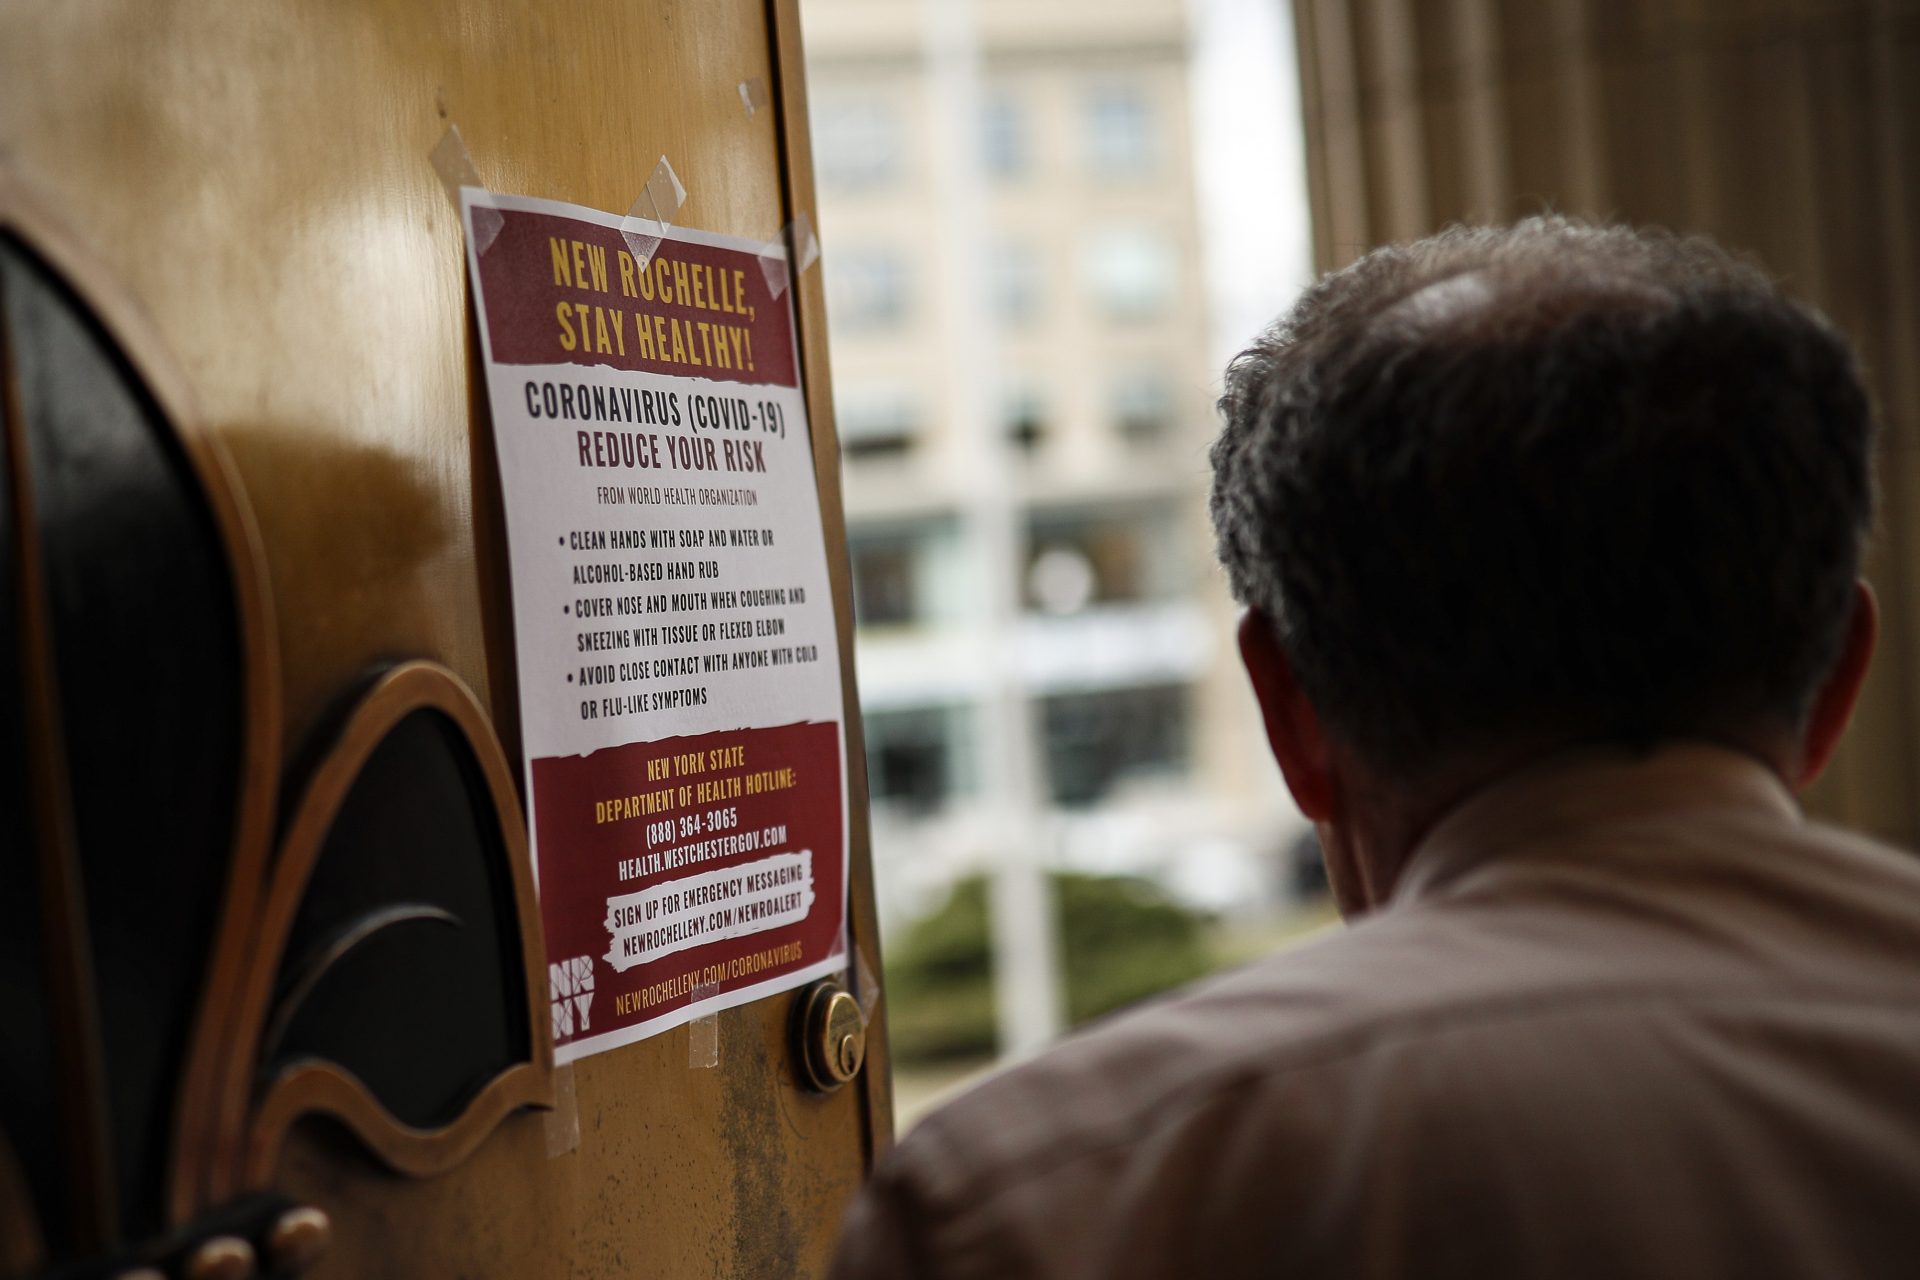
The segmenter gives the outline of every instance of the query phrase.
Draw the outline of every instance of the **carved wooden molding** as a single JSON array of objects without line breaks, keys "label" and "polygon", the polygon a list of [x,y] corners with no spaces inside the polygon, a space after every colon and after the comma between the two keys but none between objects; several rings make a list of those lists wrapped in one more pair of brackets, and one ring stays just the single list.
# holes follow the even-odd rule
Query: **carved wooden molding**
[{"label": "carved wooden molding", "polygon": [[[72,1239],[98,1248],[116,1233],[117,1202],[112,1177],[94,977],[73,834],[72,799],[58,706],[56,671],[40,551],[21,390],[10,317],[0,307],[0,478],[0,507],[11,523],[3,536],[10,545],[19,670],[0,672],[0,677],[17,681],[28,777],[22,798],[29,815],[33,892],[38,917],[47,1011],[48,1059],[58,1078],[55,1096],[42,1100],[57,1111],[64,1137],[62,1174]],[[0,230],[6,230],[6,193],[0,189]],[[30,1195],[23,1182],[5,1190]],[[17,1225],[10,1216],[0,1227],[10,1233]],[[62,1229],[49,1222],[50,1235]]]},{"label": "carved wooden molding", "polygon": [[519,1064],[491,1080],[456,1123],[434,1130],[412,1128],[395,1120],[359,1079],[330,1065],[314,1063],[294,1068],[276,1080],[254,1119],[244,1176],[248,1183],[263,1185],[273,1172],[289,1130],[302,1116],[325,1115],[339,1121],[393,1171],[413,1177],[434,1177],[458,1167],[510,1113],[523,1108],[551,1108],[554,1102],[551,1062]]},{"label": "carved wooden molding", "polygon": [[[17,178],[0,169],[0,225],[66,284],[131,371],[177,445],[222,548],[237,629],[239,734],[231,836],[217,916],[198,1003],[178,1070],[164,1185],[165,1220],[175,1228],[270,1180],[287,1130],[303,1116],[321,1114],[337,1118],[393,1170],[416,1177],[441,1173],[459,1164],[514,1109],[552,1105],[554,1068],[544,986],[544,950],[524,822],[510,766],[483,709],[453,672],[427,661],[406,662],[386,672],[365,692],[323,752],[297,800],[283,799],[283,705],[277,633],[260,534],[231,462],[195,410],[188,384],[135,300]],[[481,1087],[452,1122],[436,1130],[412,1127],[395,1118],[366,1085],[334,1062],[299,1061],[259,1088],[257,1078],[273,992],[302,897],[340,807],[372,753],[403,718],[424,708],[445,717],[469,750],[490,805],[476,800],[475,820],[498,836],[513,904],[506,910],[518,939],[525,1000],[527,1060],[510,1065]],[[14,1222],[16,1206],[34,1212],[0,1139],[0,1273],[30,1248],[37,1258],[47,1232]],[[104,1150],[82,1190],[112,1204],[112,1167]],[[80,942],[67,938],[74,971],[86,986],[93,982]],[[100,1080],[77,1083],[105,1111]],[[83,1058],[90,1026],[82,1025],[70,1037]],[[100,1135],[75,1134],[74,1139],[98,1147]],[[85,1249],[107,1248],[114,1241],[86,1239]],[[284,802],[291,814],[275,835]],[[45,618],[26,620],[44,632]]]},{"label": "carved wooden molding", "polygon": [[493,802],[512,881],[522,953],[531,1062],[509,1069],[484,1087],[457,1121],[436,1131],[411,1128],[394,1119],[362,1083],[330,1063],[302,1063],[271,1082],[251,1122],[241,1159],[230,1162],[212,1187],[216,1197],[265,1183],[290,1126],[300,1116],[320,1112],[337,1118],[394,1170],[423,1177],[455,1167],[511,1111],[524,1106],[552,1106],[552,1049],[550,1027],[545,1024],[544,949],[524,822],[510,768],[474,696],[444,667],[416,660],[388,671],[358,703],[300,799],[287,827],[260,922],[259,942],[234,1010],[234,1055],[227,1065],[232,1078],[246,1079],[255,1068],[259,1042],[268,1018],[273,984],[298,907],[342,803],[372,753],[403,718],[420,709],[436,710],[454,724],[472,749]]},{"label": "carved wooden molding", "polygon": [[[270,843],[281,764],[280,672],[274,620],[260,534],[231,462],[216,438],[202,430],[187,381],[136,301],[18,178],[0,169],[0,228],[12,232],[84,298],[93,318],[136,372],[167,423],[193,474],[226,550],[231,590],[240,627],[242,734],[229,874],[207,991],[221,990],[218,974],[243,964],[253,905]],[[208,1160],[206,1145],[217,1100],[208,1080],[229,1025],[223,1010],[206,1000],[191,1031],[173,1126],[168,1212],[171,1222],[183,1222],[199,1205],[197,1172]]]}]

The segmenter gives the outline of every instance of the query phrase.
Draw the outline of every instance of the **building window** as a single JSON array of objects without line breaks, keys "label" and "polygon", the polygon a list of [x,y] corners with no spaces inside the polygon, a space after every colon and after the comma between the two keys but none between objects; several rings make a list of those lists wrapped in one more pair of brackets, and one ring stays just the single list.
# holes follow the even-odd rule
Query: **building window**
[{"label": "building window", "polygon": [[903,151],[899,111],[883,94],[861,95],[822,95],[814,105],[814,144],[816,168],[824,185],[845,189],[873,187],[893,180],[899,173]]},{"label": "building window", "polygon": [[936,519],[855,527],[848,531],[849,557],[852,565],[856,624],[862,628],[907,626],[935,621],[965,594],[957,590],[955,575],[959,567],[957,528],[950,519]]},{"label": "building window", "polygon": [[828,319],[836,329],[851,333],[897,327],[905,318],[908,306],[905,264],[899,255],[884,249],[855,248],[838,250],[827,258]]},{"label": "building window", "polygon": [[921,430],[920,406],[914,394],[901,387],[851,385],[836,395],[835,417],[843,454],[851,460],[902,455],[911,450],[917,441]]},{"label": "building window", "polygon": [[1052,573],[1041,562],[1059,565],[1068,554],[1084,562],[1090,579],[1077,604],[1135,603],[1165,599],[1179,593],[1181,575],[1175,518],[1170,508],[1158,504],[1133,507],[1034,512],[1028,520],[1027,606],[1049,612],[1063,612],[1059,597],[1045,589]]},{"label": "building window", "polygon": [[1038,254],[1028,243],[1008,242],[1000,245],[994,254],[989,273],[990,301],[995,317],[1002,327],[1017,328],[1031,322],[1038,313],[1040,305],[1042,265]]},{"label": "building window", "polygon": [[1173,424],[1173,399],[1168,379],[1156,370],[1129,370],[1118,375],[1111,385],[1109,406],[1112,422],[1120,435],[1131,443],[1148,443],[1165,438]]},{"label": "building window", "polygon": [[1091,602],[1097,585],[1095,568],[1080,548],[1056,544],[1038,549],[1031,559],[1026,580],[1027,599],[1045,613],[1057,616],[1068,616],[1079,612]]},{"label": "building window", "polygon": [[1088,146],[1090,166],[1096,174],[1113,177],[1139,175],[1154,168],[1155,145],[1153,112],[1144,92],[1136,86],[1104,85],[1095,89],[1089,97],[1087,107]]},{"label": "building window", "polygon": [[1002,92],[989,96],[984,105],[982,119],[982,161],[988,173],[995,178],[1013,178],[1026,173],[1029,160],[1029,140],[1026,115],[1022,105],[1008,93]]},{"label": "building window", "polygon": [[1068,807],[1091,806],[1126,784],[1178,775],[1185,770],[1189,748],[1189,697],[1182,687],[1152,687],[1049,697],[1041,703],[1050,790],[1055,803]]},{"label": "building window", "polygon": [[938,811],[956,794],[967,789],[966,769],[969,756],[964,712],[952,707],[932,707],[870,712],[863,717],[867,753],[870,793],[875,803],[916,815]]},{"label": "building window", "polygon": [[1094,231],[1083,244],[1083,267],[1094,302],[1110,320],[1133,321],[1150,318],[1162,309],[1170,299],[1175,280],[1175,264],[1172,251],[1163,238],[1144,228],[1111,228]]},{"label": "building window", "polygon": [[1038,448],[1046,433],[1045,401],[1039,390],[1030,384],[1016,383],[1007,389],[1002,404],[1002,420],[1008,442],[1028,451]]},{"label": "building window", "polygon": [[862,628],[905,624],[914,620],[918,612],[915,596],[915,548],[909,538],[856,538],[850,535],[849,553],[853,568],[856,621]]}]

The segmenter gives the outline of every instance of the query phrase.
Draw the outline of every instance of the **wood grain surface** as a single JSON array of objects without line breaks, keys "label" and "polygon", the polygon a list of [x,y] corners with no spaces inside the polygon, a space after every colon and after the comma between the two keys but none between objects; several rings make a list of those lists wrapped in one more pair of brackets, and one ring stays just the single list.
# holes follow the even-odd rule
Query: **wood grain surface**
[{"label": "wood grain surface", "polygon": [[[476,693],[518,777],[509,584],[458,216],[427,156],[454,123],[488,187],[625,212],[662,154],[688,188],[682,224],[768,240],[812,201],[796,8],[790,0],[558,0],[554,2],[359,0],[323,5],[85,0],[65,6],[0,8],[0,170],[92,256],[90,272],[163,347],[191,423],[231,465],[264,567],[274,656],[256,669],[272,680],[278,755],[305,740],[338,694],[371,666],[416,657],[442,664]],[[332,1215],[337,1244],[314,1276],[806,1276],[822,1268],[845,1202],[892,1129],[883,1028],[874,1028],[864,1082],[824,1098],[801,1089],[787,1048],[790,996],[722,1013],[720,1067],[690,1070],[685,1028],[574,1065],[578,1144],[549,1156],[549,1112],[518,1111],[447,1173],[398,1180],[327,1120],[293,1124],[270,1179],[274,1187]],[[796,289],[847,692],[856,938],[877,973],[846,562],[817,267]],[[758,76],[774,91],[771,105],[749,116],[736,86]],[[224,1030],[213,1028],[200,1052],[222,1054]]]}]

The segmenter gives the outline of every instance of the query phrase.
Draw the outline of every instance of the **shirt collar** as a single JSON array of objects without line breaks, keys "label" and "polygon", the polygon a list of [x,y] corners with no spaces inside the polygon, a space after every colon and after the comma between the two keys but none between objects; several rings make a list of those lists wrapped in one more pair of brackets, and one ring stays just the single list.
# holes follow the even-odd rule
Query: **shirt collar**
[{"label": "shirt collar", "polygon": [[1390,899],[1395,905],[1431,895],[1475,867],[1521,847],[1554,842],[1555,837],[1650,815],[1694,811],[1744,811],[1790,823],[1803,818],[1797,801],[1773,770],[1753,756],[1710,743],[1669,743],[1640,754],[1621,749],[1593,749],[1559,755],[1504,778],[1475,793],[1444,815],[1416,845]]}]

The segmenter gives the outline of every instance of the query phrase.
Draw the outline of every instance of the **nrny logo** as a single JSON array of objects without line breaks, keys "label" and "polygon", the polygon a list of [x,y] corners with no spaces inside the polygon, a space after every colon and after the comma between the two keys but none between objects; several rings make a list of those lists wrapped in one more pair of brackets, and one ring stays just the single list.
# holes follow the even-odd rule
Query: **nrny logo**
[{"label": "nrny logo", "polygon": [[594,965],[592,956],[583,956],[549,964],[549,983],[553,1040],[557,1042],[586,1032],[590,1025],[590,1009],[594,993]]}]

